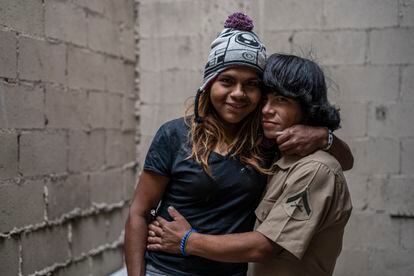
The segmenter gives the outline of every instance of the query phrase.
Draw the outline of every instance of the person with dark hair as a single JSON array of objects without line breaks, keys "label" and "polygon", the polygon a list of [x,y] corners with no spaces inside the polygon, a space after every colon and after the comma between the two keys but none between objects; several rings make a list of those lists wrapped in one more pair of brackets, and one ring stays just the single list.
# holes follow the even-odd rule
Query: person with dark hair
[{"label": "person with dark hair", "polygon": [[[148,249],[173,253],[185,253],[223,262],[253,262],[249,269],[250,275],[257,276],[277,275],[282,276],[297,276],[302,275],[319,276],[332,275],[337,258],[341,252],[344,229],[351,213],[352,205],[348,189],[340,164],[333,156],[321,149],[304,157],[292,154],[282,154],[271,168],[274,174],[270,177],[262,199],[255,212],[256,216],[255,230],[251,232],[223,235],[209,235],[197,233],[180,213],[173,207],[167,208],[173,221],[169,222],[159,217],[149,227]],[[269,139],[275,139],[281,131],[295,124],[325,126],[332,131],[338,128],[340,124],[339,111],[328,102],[324,73],[319,66],[311,60],[291,55],[273,54],[268,59],[264,73],[264,83],[266,87],[266,101],[262,109],[264,135]]]}]

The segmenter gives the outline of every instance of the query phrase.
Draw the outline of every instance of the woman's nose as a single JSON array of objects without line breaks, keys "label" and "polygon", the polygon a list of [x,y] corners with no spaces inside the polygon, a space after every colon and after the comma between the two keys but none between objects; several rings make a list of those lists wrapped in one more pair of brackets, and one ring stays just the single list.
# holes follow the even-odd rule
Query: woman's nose
[{"label": "woman's nose", "polygon": [[235,97],[241,97],[245,96],[245,91],[244,93],[243,85],[241,84],[237,84],[236,86],[235,84],[233,91],[232,89],[231,95]]}]

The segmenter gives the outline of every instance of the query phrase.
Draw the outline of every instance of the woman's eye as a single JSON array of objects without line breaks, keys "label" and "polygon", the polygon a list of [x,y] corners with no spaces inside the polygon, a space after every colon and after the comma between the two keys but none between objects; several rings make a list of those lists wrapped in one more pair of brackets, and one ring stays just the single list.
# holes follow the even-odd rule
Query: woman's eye
[{"label": "woman's eye", "polygon": [[260,82],[258,81],[250,81],[245,84],[248,88],[249,87],[256,88],[260,86]]},{"label": "woman's eye", "polygon": [[287,99],[283,97],[278,96],[277,98],[276,96],[276,101],[281,103],[286,102],[287,102]]},{"label": "woman's eye", "polygon": [[229,78],[221,78],[219,81],[225,85],[231,85],[233,82],[233,80]]}]

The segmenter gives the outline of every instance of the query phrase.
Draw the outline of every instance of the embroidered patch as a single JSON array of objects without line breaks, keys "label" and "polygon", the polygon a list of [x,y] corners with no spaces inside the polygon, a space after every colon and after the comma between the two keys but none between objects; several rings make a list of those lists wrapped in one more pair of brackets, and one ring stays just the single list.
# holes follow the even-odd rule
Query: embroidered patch
[{"label": "embroidered patch", "polygon": [[291,217],[297,220],[308,220],[311,216],[312,212],[309,199],[309,193],[308,189],[305,189],[305,190],[287,198],[286,202],[284,204],[284,208],[287,214]]}]

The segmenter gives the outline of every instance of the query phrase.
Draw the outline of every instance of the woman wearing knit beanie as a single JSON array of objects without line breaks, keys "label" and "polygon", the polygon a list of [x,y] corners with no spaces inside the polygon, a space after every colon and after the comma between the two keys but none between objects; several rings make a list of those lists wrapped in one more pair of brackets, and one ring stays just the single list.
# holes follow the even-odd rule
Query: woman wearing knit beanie
[{"label": "woman wearing knit beanie", "polygon": [[[226,234],[252,231],[255,219],[254,210],[258,204],[266,182],[266,165],[269,154],[265,154],[261,137],[262,75],[266,59],[266,48],[253,31],[252,20],[242,13],[235,13],[229,17],[225,24],[224,29],[213,42],[204,73],[203,83],[197,92],[194,104],[194,114],[164,123],[157,132],[148,151],[142,173],[134,195],[125,229],[125,255],[129,276],[136,275],[246,275],[247,263],[227,263],[209,260],[195,256],[187,256],[185,249],[187,239],[195,231],[207,234]],[[168,211],[168,206],[173,206],[185,216],[194,228],[189,230],[180,242],[181,255],[146,251],[148,224],[152,220],[151,211],[156,209],[156,215],[171,221]],[[301,142],[302,146],[306,144],[312,151],[326,145],[326,135],[324,130],[307,128],[313,134]],[[265,150],[274,156],[274,150]],[[339,147],[340,154],[347,150]],[[300,152],[304,155],[310,152]]]}]

